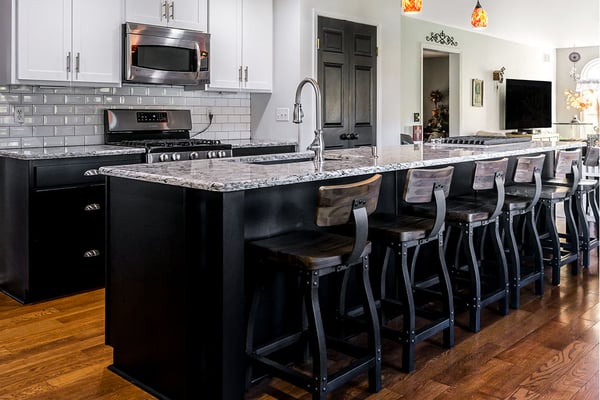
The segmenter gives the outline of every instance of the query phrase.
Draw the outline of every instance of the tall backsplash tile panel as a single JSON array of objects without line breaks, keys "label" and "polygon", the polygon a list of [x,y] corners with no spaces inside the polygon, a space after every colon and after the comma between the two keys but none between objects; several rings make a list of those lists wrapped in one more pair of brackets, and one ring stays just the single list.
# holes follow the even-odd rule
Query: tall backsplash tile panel
[{"label": "tall backsplash tile panel", "polygon": [[[246,93],[229,93],[209,92],[201,90],[185,90],[181,87],[163,86],[124,86],[119,88],[67,87],[48,87],[21,85],[0,86],[0,148],[15,147],[43,147],[104,144],[102,111],[107,108],[174,109],[190,109],[192,117],[192,135],[206,128],[209,122],[209,112],[213,114],[212,124],[207,130],[195,137],[213,139],[250,139],[250,95]],[[15,121],[15,110],[17,106],[24,107],[24,123],[20,124]]]}]

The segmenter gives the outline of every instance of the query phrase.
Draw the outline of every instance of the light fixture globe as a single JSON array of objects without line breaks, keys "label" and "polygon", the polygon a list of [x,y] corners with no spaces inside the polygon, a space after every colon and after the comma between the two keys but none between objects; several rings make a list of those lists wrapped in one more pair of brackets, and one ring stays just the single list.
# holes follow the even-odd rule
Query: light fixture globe
[{"label": "light fixture globe", "polygon": [[402,6],[404,13],[410,14],[419,13],[421,13],[420,12],[422,8],[422,0],[402,0]]},{"label": "light fixture globe", "polygon": [[487,24],[488,20],[487,15],[485,11],[480,4],[479,0],[477,0],[477,3],[473,11],[471,18],[471,23],[474,28],[483,28],[487,27]]}]

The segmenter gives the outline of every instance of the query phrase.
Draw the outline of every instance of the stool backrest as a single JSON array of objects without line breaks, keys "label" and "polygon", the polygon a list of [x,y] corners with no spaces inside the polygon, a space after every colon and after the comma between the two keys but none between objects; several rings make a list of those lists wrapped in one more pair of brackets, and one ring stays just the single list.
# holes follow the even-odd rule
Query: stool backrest
[{"label": "stool backrest", "polygon": [[587,167],[597,167],[599,163],[599,161],[600,147],[588,147],[586,151],[586,154],[584,164]]},{"label": "stool backrest", "polygon": [[489,190],[494,189],[497,176],[501,174],[503,179],[506,173],[508,162],[508,158],[503,158],[498,160],[491,160],[475,161],[475,169],[472,186],[473,190]]},{"label": "stool backrest", "polygon": [[555,177],[564,177],[568,174],[572,173],[573,163],[575,162],[579,164],[581,160],[581,149],[576,149],[572,150],[559,150],[556,156]]},{"label": "stool backrest", "polygon": [[435,185],[440,185],[443,187],[444,195],[447,199],[450,189],[454,167],[449,165],[447,167],[435,169],[412,169],[408,170],[406,178],[403,196],[404,201],[408,203],[427,203],[431,202]]},{"label": "stool backrest", "polygon": [[541,173],[544,164],[545,158],[545,154],[541,154],[536,156],[524,156],[518,158],[517,163],[514,174],[513,181],[516,183],[529,183],[533,182],[534,178],[534,171],[537,170]]},{"label": "stool backrest", "polygon": [[350,222],[353,214],[354,204],[354,200],[360,199],[365,201],[365,207],[368,215],[374,212],[377,206],[381,182],[381,174],[376,174],[369,178],[358,182],[347,184],[323,186],[319,187],[315,223],[320,227],[340,225]]}]

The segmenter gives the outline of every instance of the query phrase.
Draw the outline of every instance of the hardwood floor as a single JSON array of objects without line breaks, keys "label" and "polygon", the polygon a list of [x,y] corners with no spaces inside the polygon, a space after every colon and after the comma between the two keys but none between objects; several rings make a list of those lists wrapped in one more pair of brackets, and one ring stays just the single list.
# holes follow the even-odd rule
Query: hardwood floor
[{"label": "hardwood floor", "polygon": [[[383,388],[377,395],[366,392],[366,377],[331,393],[331,400],[352,399],[387,400],[398,399],[599,399],[600,295],[598,273],[598,248],[593,253],[593,265],[572,277],[567,266],[562,268],[561,285],[555,288],[546,283],[544,297],[533,296],[532,288],[524,288],[521,309],[512,311],[502,318],[492,309],[485,309],[482,320],[482,330],[476,335],[465,330],[466,312],[457,315],[456,346],[448,351],[435,343],[441,341],[441,336],[418,344],[416,350],[416,370],[410,374],[400,373],[401,355],[399,345],[383,340]],[[154,399],[150,395],[106,369],[112,363],[112,349],[104,345],[104,289],[37,304],[21,305],[0,293],[0,399],[78,399]],[[251,388],[246,396],[246,400],[286,400],[311,398],[306,392],[276,379],[265,379]],[[205,399],[200,388],[197,399]]]}]

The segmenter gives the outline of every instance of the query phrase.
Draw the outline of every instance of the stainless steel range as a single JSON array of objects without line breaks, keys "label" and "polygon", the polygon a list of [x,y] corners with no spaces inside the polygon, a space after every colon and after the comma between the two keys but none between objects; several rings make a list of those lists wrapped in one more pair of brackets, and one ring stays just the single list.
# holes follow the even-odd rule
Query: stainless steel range
[{"label": "stainless steel range", "polygon": [[146,161],[150,163],[200,159],[223,158],[232,157],[232,146],[213,139],[196,139],[190,138],[191,122],[191,115],[189,110],[168,110],[113,109],[104,111],[104,135],[106,144],[134,147],[142,147],[146,149]]}]

